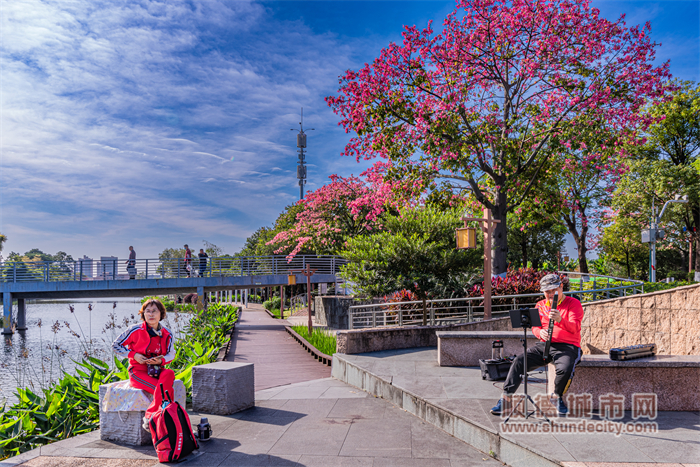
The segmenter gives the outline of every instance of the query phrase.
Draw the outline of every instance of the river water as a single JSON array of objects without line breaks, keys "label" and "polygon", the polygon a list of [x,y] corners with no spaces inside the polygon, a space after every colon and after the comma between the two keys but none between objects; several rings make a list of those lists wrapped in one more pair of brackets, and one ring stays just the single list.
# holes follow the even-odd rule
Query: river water
[{"label": "river water", "polygon": [[[14,393],[17,387],[28,387],[40,392],[41,387],[47,387],[59,378],[64,369],[73,375],[75,366],[74,360],[79,360],[88,354],[112,363],[111,343],[126,327],[140,321],[138,314],[141,305],[139,299],[101,299],[91,300],[41,301],[27,301],[26,309],[28,330],[9,336],[2,336],[2,358],[0,362],[0,408],[5,401],[9,404],[17,401]],[[189,318],[189,314],[169,312],[164,323],[178,338]]]}]

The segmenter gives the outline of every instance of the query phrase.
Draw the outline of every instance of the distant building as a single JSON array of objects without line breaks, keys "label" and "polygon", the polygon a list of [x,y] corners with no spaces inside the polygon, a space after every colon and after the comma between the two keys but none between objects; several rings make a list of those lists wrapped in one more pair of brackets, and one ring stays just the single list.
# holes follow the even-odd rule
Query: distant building
[{"label": "distant building", "polygon": [[94,278],[93,265],[93,259],[88,257],[85,255],[80,259],[78,261],[78,269],[77,273],[83,275],[83,277]]},{"label": "distant building", "polygon": [[102,256],[98,265],[98,270],[97,275],[98,279],[109,280],[114,279],[118,272],[118,258],[114,256],[108,256],[106,257]]}]

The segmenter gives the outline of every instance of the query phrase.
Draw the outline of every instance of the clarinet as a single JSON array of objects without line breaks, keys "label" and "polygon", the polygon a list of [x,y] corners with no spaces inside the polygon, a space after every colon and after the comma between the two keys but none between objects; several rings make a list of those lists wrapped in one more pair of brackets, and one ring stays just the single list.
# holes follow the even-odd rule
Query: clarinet
[{"label": "clarinet", "polygon": [[[548,326],[548,336],[545,344],[544,353],[544,361],[549,362],[550,357],[549,352],[550,354],[550,349],[553,329],[554,325],[554,320],[550,318]],[[556,310],[558,302],[558,292],[555,292],[553,303],[551,310]]]}]

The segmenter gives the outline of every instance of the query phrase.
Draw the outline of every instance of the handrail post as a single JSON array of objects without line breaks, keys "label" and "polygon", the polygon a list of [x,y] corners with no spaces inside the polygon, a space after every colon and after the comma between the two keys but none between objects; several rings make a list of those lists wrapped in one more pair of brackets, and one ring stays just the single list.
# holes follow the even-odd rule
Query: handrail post
[{"label": "handrail post", "polygon": [[13,265],[13,282],[17,282],[16,271],[16,262],[14,262]]},{"label": "handrail post", "polygon": [[376,326],[376,306],[373,306],[372,309],[372,327],[375,328]]},{"label": "handrail post", "polygon": [[82,260],[79,261],[80,267],[80,279],[78,280],[82,281],[83,273],[83,265],[84,261]]},{"label": "handrail post", "polygon": [[434,326],[435,324],[434,304],[434,302],[431,301],[430,307],[431,306],[430,314],[431,326]]},{"label": "handrail post", "polygon": [[146,269],[145,272],[145,279],[148,279],[148,259],[146,259],[145,268]]},{"label": "handrail post", "polygon": [[180,270],[181,266],[180,262],[180,258],[177,258],[177,277],[179,280],[180,276]]},{"label": "handrail post", "polygon": [[[353,329],[353,314],[354,310],[350,309],[348,311],[348,329],[351,330]],[[290,300],[290,307],[293,307],[293,305]]]},{"label": "handrail post", "polygon": [[401,309],[399,309],[398,314],[398,318],[399,326],[403,326],[403,310]]},{"label": "handrail post", "polygon": [[116,280],[117,265],[117,261],[116,260],[112,260],[113,264],[113,273],[112,280]]}]

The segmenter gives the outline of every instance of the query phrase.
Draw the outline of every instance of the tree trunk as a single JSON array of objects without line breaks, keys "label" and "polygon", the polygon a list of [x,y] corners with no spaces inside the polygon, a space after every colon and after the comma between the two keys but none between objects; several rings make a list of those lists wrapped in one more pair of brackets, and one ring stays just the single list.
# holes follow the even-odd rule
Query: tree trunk
[{"label": "tree trunk", "polygon": [[584,228],[577,244],[578,255],[579,265],[580,272],[585,274],[589,273],[586,256],[587,249],[585,245],[586,237],[586,228]]},{"label": "tree trunk", "polygon": [[495,228],[493,236],[492,247],[492,274],[497,275],[507,272],[507,195],[499,189],[496,194],[494,209],[492,209],[492,216],[494,220],[500,220],[500,223],[495,224]]},{"label": "tree trunk", "polygon": [[589,273],[586,257],[586,246],[585,246],[588,228],[584,226],[582,226],[580,235],[576,226],[575,219],[565,215],[564,220],[570,233],[572,234],[576,243],[579,263],[579,272],[585,274]]},{"label": "tree trunk", "polygon": [[696,239],[695,241],[694,256],[695,256],[694,269],[696,272],[700,272],[700,250],[699,252],[700,244],[700,239]]}]

